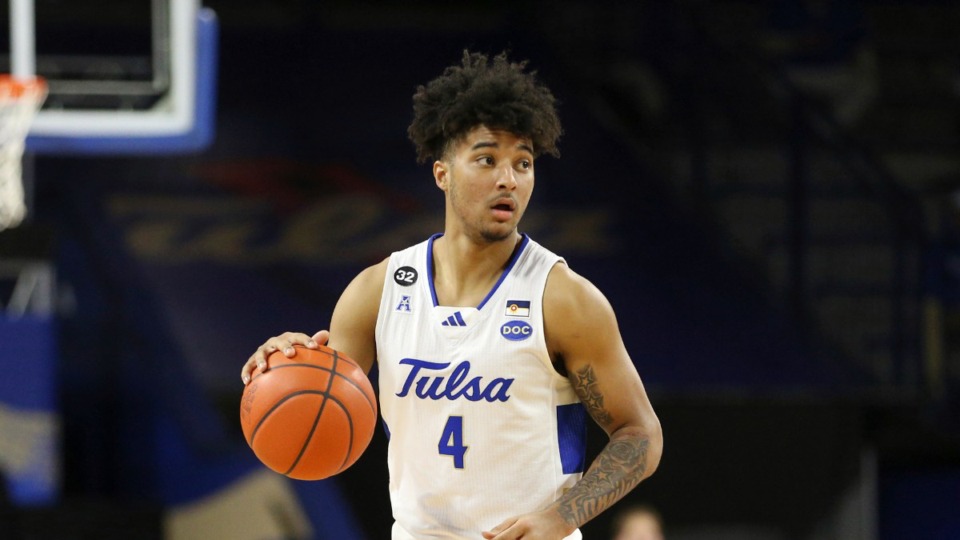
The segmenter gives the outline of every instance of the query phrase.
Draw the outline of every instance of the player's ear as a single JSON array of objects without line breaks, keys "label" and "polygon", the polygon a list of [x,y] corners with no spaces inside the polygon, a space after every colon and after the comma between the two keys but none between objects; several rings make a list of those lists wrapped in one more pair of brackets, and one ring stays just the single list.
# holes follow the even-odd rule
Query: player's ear
[{"label": "player's ear", "polygon": [[442,191],[446,191],[447,189],[450,171],[449,172],[450,166],[441,160],[436,160],[433,165],[433,173],[436,184]]}]

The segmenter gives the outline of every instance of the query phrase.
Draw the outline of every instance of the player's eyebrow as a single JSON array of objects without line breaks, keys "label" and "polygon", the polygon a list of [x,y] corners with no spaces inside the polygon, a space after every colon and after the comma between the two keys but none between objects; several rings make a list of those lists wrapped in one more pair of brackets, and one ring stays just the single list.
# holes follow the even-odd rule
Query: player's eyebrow
[{"label": "player's eyebrow", "polygon": [[[496,141],[481,141],[476,143],[471,147],[471,151],[483,148],[498,148],[499,146]],[[528,145],[524,143],[519,143],[517,146],[518,149],[525,151],[533,155],[533,149]]]},{"label": "player's eyebrow", "polygon": [[481,141],[474,144],[471,148],[471,150],[475,150],[483,148],[498,148],[499,146],[496,141]]}]

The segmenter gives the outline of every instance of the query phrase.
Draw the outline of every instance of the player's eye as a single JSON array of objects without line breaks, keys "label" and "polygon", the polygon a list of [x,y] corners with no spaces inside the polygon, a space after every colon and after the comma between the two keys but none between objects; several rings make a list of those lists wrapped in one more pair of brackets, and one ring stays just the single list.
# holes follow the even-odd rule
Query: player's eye
[{"label": "player's eye", "polygon": [[532,161],[524,159],[524,160],[519,161],[518,166],[519,168],[523,170],[527,170],[531,169],[533,165]]},{"label": "player's eye", "polygon": [[494,159],[490,156],[482,156],[477,160],[480,164],[490,166],[494,165]]}]

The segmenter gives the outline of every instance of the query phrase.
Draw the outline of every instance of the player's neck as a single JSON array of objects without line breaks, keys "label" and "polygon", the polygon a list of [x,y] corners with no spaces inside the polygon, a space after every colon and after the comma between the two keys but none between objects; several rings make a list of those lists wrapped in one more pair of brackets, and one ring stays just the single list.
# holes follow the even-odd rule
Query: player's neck
[{"label": "player's neck", "polygon": [[517,232],[504,240],[493,242],[477,242],[465,236],[448,233],[436,240],[433,247],[434,269],[434,284],[440,305],[463,306],[477,305],[484,298],[501,275],[521,240],[521,236]]}]

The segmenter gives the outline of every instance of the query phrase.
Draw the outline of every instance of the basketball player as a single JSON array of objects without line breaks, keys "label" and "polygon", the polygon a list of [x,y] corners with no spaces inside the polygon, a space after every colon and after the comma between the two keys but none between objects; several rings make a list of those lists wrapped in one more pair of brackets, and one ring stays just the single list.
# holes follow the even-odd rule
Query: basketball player
[{"label": "basketball player", "polygon": [[[445,231],[363,270],[345,289],[333,313],[329,330],[311,335],[289,332],[265,341],[243,366],[241,377],[246,384],[254,368],[267,369],[266,356],[278,350],[293,358],[296,344],[312,348],[323,342],[356,360],[367,372],[378,361],[381,412],[389,435],[389,483],[394,519],[392,539],[581,539],[579,527],[612,505],[657,469],[662,449],[661,427],[621,338],[612,307],[598,289],[517,228],[534,188],[534,158],[545,153],[557,155],[556,143],[561,131],[552,93],[519,63],[511,63],[504,53],[493,58],[465,52],[461,64],[447,68],[441,76],[418,89],[414,97],[415,118],[408,131],[422,161],[431,162],[434,181],[445,197]],[[584,474],[584,422],[587,414],[609,434],[609,442]]]}]

